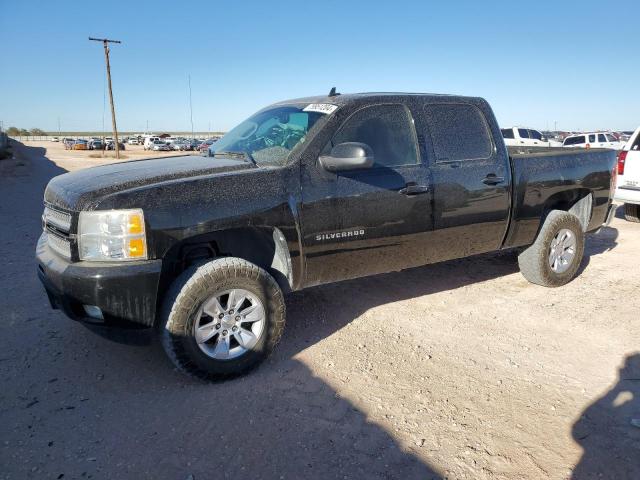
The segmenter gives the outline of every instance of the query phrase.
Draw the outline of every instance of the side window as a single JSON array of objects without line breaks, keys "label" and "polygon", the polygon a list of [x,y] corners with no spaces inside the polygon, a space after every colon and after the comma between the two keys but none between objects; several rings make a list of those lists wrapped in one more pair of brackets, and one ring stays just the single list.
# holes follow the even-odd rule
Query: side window
[{"label": "side window", "polygon": [[585,137],[583,136],[575,136],[577,137],[572,137],[568,138],[564,141],[564,145],[575,145],[585,143]]},{"label": "side window", "polygon": [[542,136],[540,132],[535,130],[529,130],[530,138],[537,140],[542,140]]},{"label": "side window", "polygon": [[588,142],[591,143],[595,142],[596,136],[595,134],[591,134],[589,135],[588,136]]},{"label": "side window", "polygon": [[366,144],[373,150],[375,166],[386,167],[417,164],[418,160],[413,122],[406,106],[395,105],[381,105],[366,107],[358,111],[349,117],[334,136],[331,142],[333,146],[346,142],[358,142]]},{"label": "side window", "polygon": [[519,136],[522,138],[529,138],[528,130],[526,129],[518,129]]},{"label": "side window", "polygon": [[604,134],[598,134],[598,142],[602,142],[603,143],[607,142],[607,139],[606,139]]},{"label": "side window", "polygon": [[468,104],[434,104],[425,106],[426,121],[429,129],[435,155],[436,162],[488,159],[492,154],[493,146],[488,127],[483,113],[475,106]]},{"label": "side window", "polygon": [[501,129],[502,134],[504,139],[512,139],[514,138],[514,134],[513,129],[509,128],[510,129]]}]

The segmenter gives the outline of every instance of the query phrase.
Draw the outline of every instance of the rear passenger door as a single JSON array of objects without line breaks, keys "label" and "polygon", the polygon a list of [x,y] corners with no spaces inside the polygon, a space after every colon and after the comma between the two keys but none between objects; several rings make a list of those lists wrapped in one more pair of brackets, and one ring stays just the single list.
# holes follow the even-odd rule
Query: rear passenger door
[{"label": "rear passenger door", "polygon": [[[464,103],[428,104],[422,108],[421,127],[424,131],[434,194],[433,212],[434,216],[434,229],[430,243],[431,261],[456,258],[499,249],[507,230],[510,206],[510,171],[509,160],[505,147],[498,148],[494,140],[496,133],[492,132],[484,112],[476,105]],[[487,114],[491,116],[494,125],[493,116],[487,108]]]},{"label": "rear passenger door", "polygon": [[519,128],[517,130],[519,138],[520,136],[519,143],[521,145],[528,146],[529,144],[529,132],[527,129]]}]

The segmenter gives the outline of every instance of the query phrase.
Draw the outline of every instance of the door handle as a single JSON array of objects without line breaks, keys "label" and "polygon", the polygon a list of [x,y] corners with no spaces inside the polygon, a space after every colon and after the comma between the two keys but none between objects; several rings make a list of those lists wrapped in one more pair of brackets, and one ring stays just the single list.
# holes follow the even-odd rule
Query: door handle
[{"label": "door handle", "polygon": [[427,193],[429,192],[429,186],[423,185],[418,185],[412,182],[411,183],[407,183],[405,187],[399,190],[398,189],[398,193],[409,196],[412,196]]},{"label": "door handle", "polygon": [[495,185],[504,182],[504,177],[497,176],[494,174],[488,174],[482,182],[487,185]]}]

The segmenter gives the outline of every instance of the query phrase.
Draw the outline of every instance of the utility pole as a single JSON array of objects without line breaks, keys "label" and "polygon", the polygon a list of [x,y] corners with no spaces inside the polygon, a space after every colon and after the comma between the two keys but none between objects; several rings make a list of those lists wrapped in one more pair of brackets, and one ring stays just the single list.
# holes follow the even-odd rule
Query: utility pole
[{"label": "utility pole", "polygon": [[61,130],[60,117],[57,118],[58,124],[58,135],[60,138],[61,134]]},{"label": "utility pole", "polygon": [[120,45],[121,41],[108,39],[101,39],[89,37],[89,41],[98,41],[103,43],[105,55],[109,94],[112,118],[112,124],[115,143],[115,154],[116,158],[120,159],[119,148],[119,142],[117,130],[115,111],[113,99],[109,55],[110,52],[108,44],[111,43],[116,43]]},{"label": "utility pole", "polygon": [[192,140],[194,137],[193,114],[192,105],[192,101],[191,82],[191,78],[189,74],[188,78],[189,82],[189,95],[190,115],[191,126]]}]

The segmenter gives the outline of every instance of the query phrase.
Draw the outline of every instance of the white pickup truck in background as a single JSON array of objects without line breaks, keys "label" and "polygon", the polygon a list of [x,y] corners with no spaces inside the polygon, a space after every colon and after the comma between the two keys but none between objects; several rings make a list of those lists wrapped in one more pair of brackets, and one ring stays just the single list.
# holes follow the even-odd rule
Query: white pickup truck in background
[{"label": "white pickup truck in background", "polygon": [[521,127],[510,127],[501,129],[505,144],[508,146],[537,147],[558,147],[563,145],[558,142],[548,140],[540,131],[533,129]]},{"label": "white pickup truck in background", "polygon": [[619,153],[617,159],[617,181],[614,200],[624,203],[624,212],[626,220],[633,222],[640,222],[640,127],[638,127]]},{"label": "white pickup truck in background", "polygon": [[611,133],[605,132],[588,132],[584,133],[576,134],[568,136],[564,139],[562,146],[574,148],[605,148],[609,149],[620,150],[624,147],[624,143],[617,140]]}]

